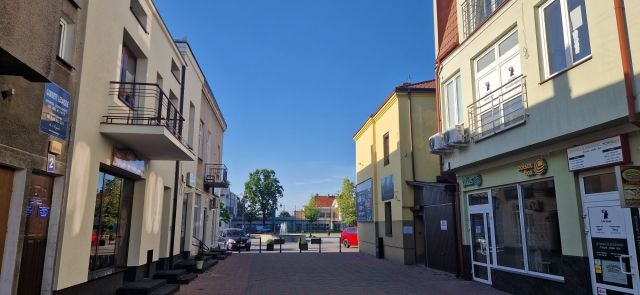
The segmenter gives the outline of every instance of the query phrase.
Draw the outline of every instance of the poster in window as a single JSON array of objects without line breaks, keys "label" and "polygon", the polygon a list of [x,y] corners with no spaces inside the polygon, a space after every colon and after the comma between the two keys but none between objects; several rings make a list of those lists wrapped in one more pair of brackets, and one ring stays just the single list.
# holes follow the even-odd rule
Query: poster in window
[{"label": "poster in window", "polygon": [[356,200],[357,222],[373,222],[373,192],[372,194],[373,186],[372,179],[368,179],[356,185]]},{"label": "poster in window", "polygon": [[394,198],[394,191],[393,174],[392,174],[382,178],[381,187],[381,199],[384,201],[389,200]]},{"label": "poster in window", "polygon": [[621,207],[630,208],[640,208],[640,166],[616,166],[616,176],[618,184],[620,196]]}]

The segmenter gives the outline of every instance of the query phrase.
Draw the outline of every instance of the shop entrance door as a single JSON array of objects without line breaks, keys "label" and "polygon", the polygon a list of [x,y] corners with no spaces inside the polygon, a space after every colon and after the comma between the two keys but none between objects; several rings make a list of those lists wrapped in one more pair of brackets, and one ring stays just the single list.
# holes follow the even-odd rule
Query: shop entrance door
[{"label": "shop entrance door", "polygon": [[13,185],[13,171],[6,168],[0,167],[0,266],[1,268],[3,257],[3,253],[6,234],[10,206],[11,196]]},{"label": "shop entrance door", "polygon": [[636,237],[638,237],[638,224],[640,220],[637,208],[621,208],[615,178],[613,171],[605,171],[596,173],[584,174],[580,176],[583,206],[592,284],[594,294],[640,294],[640,288],[638,272],[638,262]]},{"label": "shop entrance door", "polygon": [[491,284],[491,255],[492,243],[491,224],[492,216],[489,204],[488,192],[480,192],[476,193],[472,193],[468,195],[469,209],[469,220],[471,251],[472,272],[474,280],[489,284]]},{"label": "shop entrance door", "polygon": [[30,180],[31,182],[27,197],[28,203],[26,213],[26,225],[23,244],[18,285],[18,294],[40,294],[47,239],[49,216],[53,183],[53,178],[48,176],[32,174]]}]

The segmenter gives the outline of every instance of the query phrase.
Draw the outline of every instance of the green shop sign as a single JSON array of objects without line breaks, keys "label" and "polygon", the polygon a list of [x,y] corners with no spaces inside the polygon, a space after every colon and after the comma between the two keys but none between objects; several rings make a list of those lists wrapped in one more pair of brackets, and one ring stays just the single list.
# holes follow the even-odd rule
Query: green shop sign
[{"label": "green shop sign", "polygon": [[481,186],[482,184],[482,176],[480,175],[477,175],[473,176],[462,178],[462,185],[463,187],[476,186]]}]

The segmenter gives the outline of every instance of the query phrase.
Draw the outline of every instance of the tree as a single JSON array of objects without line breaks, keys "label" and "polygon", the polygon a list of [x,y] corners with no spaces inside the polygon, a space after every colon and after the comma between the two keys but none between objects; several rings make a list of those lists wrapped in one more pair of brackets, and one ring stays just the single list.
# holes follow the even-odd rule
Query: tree
[{"label": "tree", "polygon": [[246,221],[250,224],[258,218],[257,210],[254,205],[250,203],[248,197],[244,196],[240,201],[238,205],[238,214],[243,216],[245,221]]},{"label": "tree", "polygon": [[278,207],[278,199],[283,197],[283,192],[284,190],[276,176],[274,170],[263,169],[259,169],[249,174],[249,179],[245,184],[245,194],[248,198],[249,203],[249,207],[253,206],[255,208],[261,213],[263,227],[266,223],[266,218],[272,215]]},{"label": "tree", "polygon": [[287,211],[282,211],[279,213],[279,217],[291,217],[291,214]]},{"label": "tree", "polygon": [[225,207],[223,203],[220,203],[220,223],[224,223],[229,224],[231,221],[231,215],[229,210]]},{"label": "tree", "polygon": [[355,185],[347,178],[343,179],[342,190],[338,195],[336,199],[338,204],[340,214],[343,222],[350,226],[355,226],[357,222],[356,221],[356,208],[355,189]]},{"label": "tree", "polygon": [[[320,218],[320,211],[317,206],[316,199],[317,193],[316,195],[312,195],[308,203],[304,208],[304,215],[306,220],[307,220],[310,226],[311,225]],[[311,231],[309,225],[309,235],[311,236]]]}]

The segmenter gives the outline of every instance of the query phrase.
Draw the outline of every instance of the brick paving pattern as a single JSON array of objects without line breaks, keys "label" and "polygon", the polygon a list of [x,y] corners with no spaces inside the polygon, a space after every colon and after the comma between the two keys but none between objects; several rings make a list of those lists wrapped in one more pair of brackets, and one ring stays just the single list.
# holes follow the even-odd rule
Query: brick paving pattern
[{"label": "brick paving pattern", "polygon": [[421,266],[407,266],[377,259],[368,255],[357,253],[287,253],[239,254],[234,254],[194,280],[188,285],[181,286],[179,294],[345,294],[423,294],[446,295],[471,294],[475,295],[494,294],[506,294],[481,283],[460,280],[446,273],[431,270]]}]

